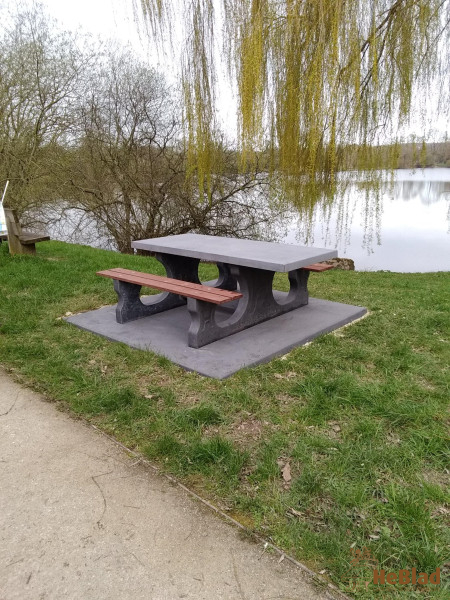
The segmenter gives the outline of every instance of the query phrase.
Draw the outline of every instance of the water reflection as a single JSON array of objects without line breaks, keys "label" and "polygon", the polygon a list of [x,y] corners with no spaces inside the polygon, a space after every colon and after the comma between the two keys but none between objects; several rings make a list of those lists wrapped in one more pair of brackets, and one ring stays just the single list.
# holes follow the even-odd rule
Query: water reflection
[{"label": "water reflection", "polygon": [[41,220],[52,239],[55,239],[71,243],[86,245],[96,248],[111,250],[117,250],[115,242],[96,221],[92,216],[79,209],[71,207],[65,207],[62,202],[61,204],[45,206],[40,214],[34,215],[36,221]]},{"label": "water reflection", "polygon": [[432,181],[403,181],[394,183],[392,191],[393,196],[399,200],[408,201],[417,197],[426,206],[442,200],[442,195],[450,194],[450,181],[444,181],[438,182]]},{"label": "water reflection", "polygon": [[403,272],[420,272],[450,270],[449,226],[450,222],[450,169],[426,169],[415,172],[401,170],[396,172],[394,184],[383,185],[378,194],[373,194],[362,185],[353,185],[348,188],[343,197],[331,206],[316,208],[311,223],[305,223],[297,217],[293,217],[288,234],[283,240],[289,243],[298,243],[337,248],[340,256],[352,258],[358,270],[387,270]]},{"label": "water reflection", "polygon": [[[404,170],[396,171],[394,183],[383,185],[375,194],[362,182],[349,186],[339,199],[315,207],[310,219],[301,219],[293,209],[281,212],[264,235],[270,239],[305,245],[336,248],[340,256],[353,259],[357,270],[387,270],[405,272],[450,271],[450,169],[425,169],[415,172]],[[46,221],[51,223],[50,234],[53,238],[115,250],[115,243],[93,219],[77,209],[62,211],[60,206],[46,208]],[[277,229],[275,235],[272,228],[275,224]]]}]

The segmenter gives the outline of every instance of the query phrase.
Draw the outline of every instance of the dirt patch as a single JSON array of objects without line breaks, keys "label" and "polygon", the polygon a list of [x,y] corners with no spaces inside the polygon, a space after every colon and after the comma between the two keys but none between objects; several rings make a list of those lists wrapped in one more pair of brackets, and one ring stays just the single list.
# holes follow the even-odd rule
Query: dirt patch
[{"label": "dirt patch", "polygon": [[326,424],[328,425],[327,429],[317,428],[314,426],[308,426],[307,429],[314,430],[330,439],[337,440],[341,438],[343,428],[344,424],[340,423],[337,421],[330,421]]},{"label": "dirt patch", "polygon": [[428,381],[425,379],[420,377],[416,377],[415,379],[418,386],[428,391],[432,391],[436,390],[436,386],[432,384]]},{"label": "dirt patch", "polygon": [[261,439],[263,433],[271,424],[268,422],[259,420],[253,417],[249,417],[239,422],[234,424],[228,433],[229,437],[234,441],[244,445],[250,441],[253,441]]},{"label": "dirt patch", "polygon": [[400,444],[401,443],[401,439],[399,435],[397,433],[393,432],[389,432],[386,437],[388,444],[396,446]]},{"label": "dirt patch", "polygon": [[310,529],[317,532],[325,530],[328,526],[325,514],[335,508],[335,502],[330,498],[325,497],[316,499],[314,506],[310,507],[297,509],[298,508],[291,507],[287,510],[286,514],[288,518],[295,518],[307,524]]},{"label": "dirt patch", "polygon": [[449,483],[450,479],[450,470],[445,468],[442,472],[434,470],[425,471],[422,474],[423,479],[429,483],[437,485],[444,490],[448,488]]},{"label": "dirt patch", "polygon": [[435,508],[432,512],[431,514],[433,518],[443,519],[446,524],[450,525],[450,506],[443,504],[445,505],[440,505],[436,507]]}]

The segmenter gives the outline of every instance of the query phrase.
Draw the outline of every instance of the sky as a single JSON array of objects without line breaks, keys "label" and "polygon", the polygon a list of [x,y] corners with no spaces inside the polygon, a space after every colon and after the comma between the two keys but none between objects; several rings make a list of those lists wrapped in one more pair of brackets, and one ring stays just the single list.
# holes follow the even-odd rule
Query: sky
[{"label": "sky", "polygon": [[125,44],[129,44],[142,56],[154,59],[155,53],[151,52],[151,47],[144,33],[140,34],[134,16],[132,0],[77,0],[73,1],[63,0],[41,0],[42,4],[47,8],[47,12],[59,21],[64,29],[75,30],[79,28],[82,32],[90,33],[103,39],[116,39]]},{"label": "sky", "polygon": [[[158,55],[144,30],[141,13],[137,12],[142,26],[137,25],[133,8],[133,0],[0,0],[0,9],[9,10],[13,14],[18,12],[26,6],[35,3],[43,5],[45,13],[58,22],[60,29],[90,34],[104,41],[111,39],[116,40],[125,45],[129,44],[140,58],[146,59],[152,67],[158,68],[170,77],[175,77],[176,67],[166,57]],[[140,0],[136,0],[137,5]]]},{"label": "sky", "polygon": [[66,29],[75,29],[80,26],[86,31],[103,36],[116,37],[124,41],[136,42],[136,29],[131,0],[77,0],[73,2],[57,0],[41,0],[49,13],[60,21]]},{"label": "sky", "polygon": [[[85,33],[90,33],[103,39],[116,39],[124,44],[130,44],[135,51],[153,67],[164,73],[169,83],[175,83],[178,71],[178,61],[158,53],[146,35],[141,20],[141,28],[136,22],[133,6],[133,0],[39,0],[47,9],[48,13],[59,21],[64,29],[74,30],[78,28]],[[236,103],[229,85],[225,85],[224,79],[220,88],[218,103],[219,118],[225,127],[228,138],[236,138]]]},{"label": "sky", "polygon": [[[167,57],[159,55],[151,44],[142,27],[140,32],[135,19],[132,0],[40,0],[47,10],[48,14],[57,19],[64,29],[74,30],[78,28],[85,33],[90,33],[103,39],[113,38],[124,44],[130,44],[139,56],[148,61],[150,65],[163,72],[171,84],[176,80],[178,64]],[[219,114],[228,131],[230,137],[234,137],[236,133],[236,103],[229,83],[222,79],[218,96],[219,100]],[[449,131],[449,125],[445,117],[437,117],[428,125],[429,130],[436,129],[438,137]],[[413,108],[411,125],[406,128],[405,135],[415,133],[420,136],[423,132],[418,119]],[[0,1],[0,5],[23,6],[27,0],[11,0],[4,2]]]}]

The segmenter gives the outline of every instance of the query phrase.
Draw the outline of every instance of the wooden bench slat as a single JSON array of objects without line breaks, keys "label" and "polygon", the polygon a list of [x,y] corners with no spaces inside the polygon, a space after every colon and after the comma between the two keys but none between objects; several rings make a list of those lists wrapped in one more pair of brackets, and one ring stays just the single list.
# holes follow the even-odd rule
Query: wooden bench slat
[{"label": "wooden bench slat", "polygon": [[[140,278],[142,277],[150,282],[153,281],[159,282],[162,284],[172,284],[189,289],[200,290],[198,291],[206,290],[219,297],[228,297],[232,294],[236,294],[236,292],[230,292],[230,291],[194,283],[182,280],[174,279],[162,276],[119,268],[110,270],[119,273],[123,273],[126,275],[133,275]],[[239,297],[243,296],[239,293]]]},{"label": "wooden bench slat", "polygon": [[22,234],[18,236],[21,243],[25,245],[30,245],[39,242],[44,241],[48,241],[50,240],[50,236],[45,235],[41,235],[22,233],[24,234]]},{"label": "wooden bench slat", "polygon": [[[51,240],[50,236],[44,235],[40,235],[23,233],[17,236],[22,245],[31,245],[38,242],[47,241]],[[0,241],[8,241],[8,233],[0,233]]]},{"label": "wooden bench slat", "polygon": [[174,293],[179,293],[185,296],[220,304],[242,297],[242,295],[235,292],[230,292],[197,284],[139,272],[127,272],[128,270],[119,269],[117,270],[113,269],[108,272],[98,274],[126,281],[140,285]]},{"label": "wooden bench slat", "polygon": [[217,304],[222,304],[242,297],[241,293],[211,287],[198,284],[140,272],[126,269],[116,268],[97,272],[98,275],[131,283],[183,295],[184,296],[206,301]]},{"label": "wooden bench slat", "polygon": [[320,263],[315,263],[302,268],[306,270],[314,272],[320,272],[332,269],[335,267],[331,265]]},{"label": "wooden bench slat", "polygon": [[125,274],[126,275],[135,276],[138,278],[149,282],[149,287],[153,287],[153,283],[168,285],[175,285],[179,289],[184,289],[197,291],[201,293],[205,293],[212,294],[214,297],[226,299],[228,301],[242,297],[242,294],[239,293],[194,283],[181,280],[176,280],[163,276],[139,272],[126,269],[117,268],[112,270],[112,271]]}]

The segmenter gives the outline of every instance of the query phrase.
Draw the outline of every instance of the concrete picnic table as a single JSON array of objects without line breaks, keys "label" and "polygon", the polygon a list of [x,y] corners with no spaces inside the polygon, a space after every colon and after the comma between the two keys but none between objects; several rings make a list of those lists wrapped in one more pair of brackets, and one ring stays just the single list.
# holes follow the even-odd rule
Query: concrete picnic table
[{"label": "concrete picnic table", "polygon": [[[231,303],[226,317],[216,318],[216,305],[191,298],[187,299],[188,309],[194,325],[189,333],[197,348],[308,304],[308,291],[307,286],[309,271],[303,268],[313,263],[327,260],[337,256],[337,251],[331,249],[195,234],[185,234],[142,240],[131,242],[134,249],[150,252],[164,265],[168,277],[194,283],[201,283],[198,276],[199,260],[216,263],[219,271],[219,276],[212,286],[227,290],[239,290],[243,297]],[[165,311],[186,303],[186,299],[170,293],[164,294],[152,304],[152,313]],[[275,272],[289,273],[290,291],[281,297],[274,298],[272,287]]]}]

